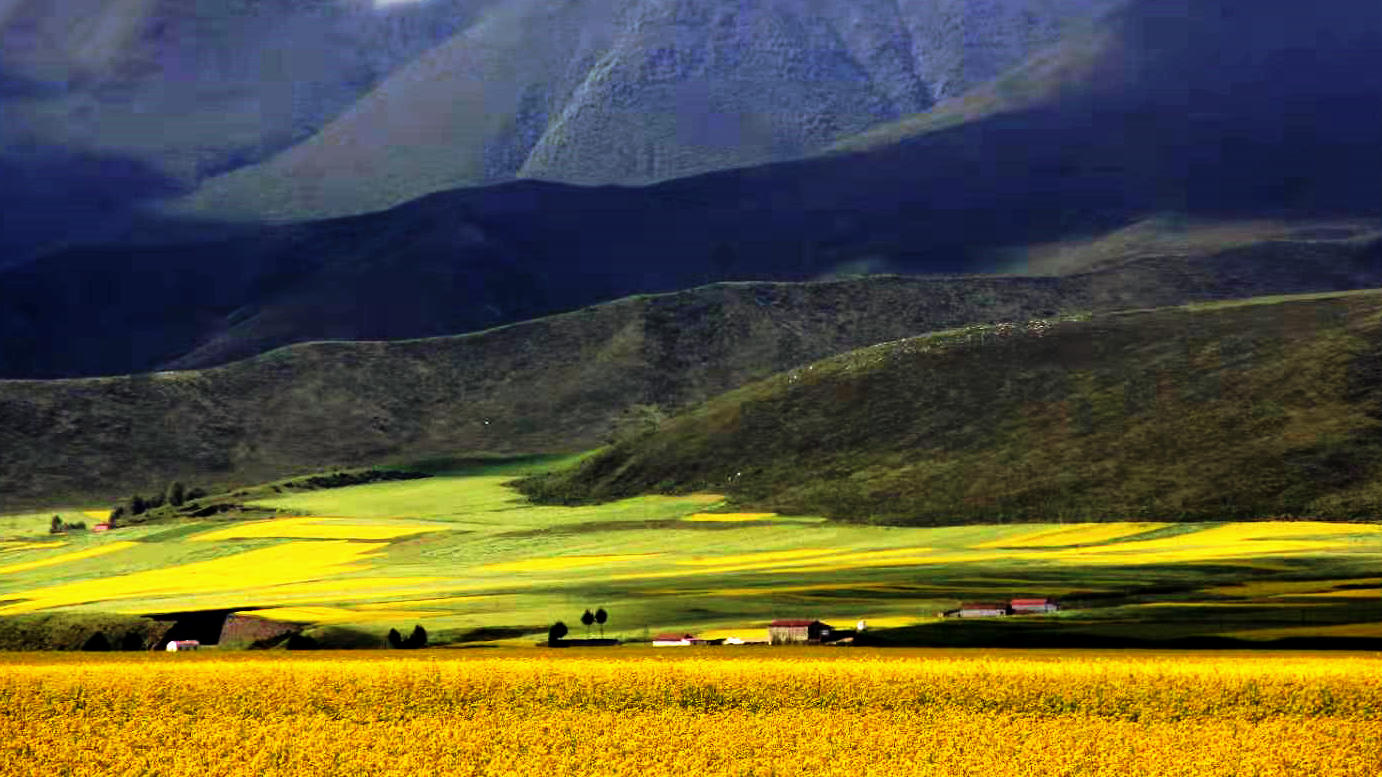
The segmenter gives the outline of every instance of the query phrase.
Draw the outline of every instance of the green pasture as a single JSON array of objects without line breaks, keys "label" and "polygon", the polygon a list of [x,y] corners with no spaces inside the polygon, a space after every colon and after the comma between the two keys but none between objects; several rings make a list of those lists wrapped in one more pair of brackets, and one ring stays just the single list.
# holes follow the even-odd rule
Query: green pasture
[{"label": "green pasture", "polygon": [[[1314,628],[1353,636],[1382,638],[1382,526],[1352,524],[1129,524],[1112,532],[1054,525],[963,526],[939,528],[861,525],[797,516],[733,522],[686,520],[690,516],[724,509],[715,495],[650,496],[582,507],[531,506],[508,485],[514,473],[449,475],[263,498],[255,504],[285,513],[267,523],[192,519],[53,538],[34,516],[0,520],[0,616],[60,612],[133,614],[231,607],[269,607],[266,616],[379,632],[421,623],[440,641],[461,641],[503,634],[527,644],[559,618],[581,637],[580,612],[603,606],[610,614],[605,634],[632,639],[671,629],[762,640],[766,621],[782,617],[818,618],[851,628],[859,619],[937,644],[959,644],[1034,628],[1165,639],[1217,635],[1304,635]],[[996,623],[941,621],[936,616],[966,600],[1001,599],[1052,595],[1071,606],[1056,616]],[[378,526],[410,532],[382,540],[351,536]],[[278,548],[281,568],[263,569],[256,554]]]}]

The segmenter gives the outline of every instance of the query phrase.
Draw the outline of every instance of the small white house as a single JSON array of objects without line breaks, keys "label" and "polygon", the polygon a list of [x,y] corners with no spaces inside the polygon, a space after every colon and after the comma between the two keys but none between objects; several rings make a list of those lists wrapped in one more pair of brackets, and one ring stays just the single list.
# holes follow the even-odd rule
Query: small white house
[{"label": "small white house", "polygon": [[1044,598],[1038,599],[1013,599],[1010,603],[1011,610],[1014,614],[1033,613],[1047,613],[1056,611],[1060,608],[1055,601]]},{"label": "small white house", "polygon": [[684,646],[691,646],[696,640],[695,635],[689,634],[660,634],[653,637],[652,646],[659,647]]},{"label": "small white house", "polygon": [[1000,617],[1007,616],[1009,612],[1007,605],[992,603],[963,603],[954,617],[965,618]]},{"label": "small white house", "polygon": [[169,642],[166,647],[166,652],[176,652],[193,650],[197,650],[200,646],[200,642],[196,640],[175,640]]}]

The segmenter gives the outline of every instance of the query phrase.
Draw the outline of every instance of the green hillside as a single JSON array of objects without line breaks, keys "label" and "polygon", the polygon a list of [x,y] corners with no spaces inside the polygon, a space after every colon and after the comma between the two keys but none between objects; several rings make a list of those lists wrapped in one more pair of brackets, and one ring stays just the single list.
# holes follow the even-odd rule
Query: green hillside
[{"label": "green hillside", "polygon": [[608,448],[571,471],[528,481],[525,490],[544,499],[574,501],[656,492],[724,490],[738,506],[869,521],[926,525],[1049,520],[1212,520],[1308,517],[1375,520],[1382,509],[1382,348],[1382,292],[1293,297],[965,328],[882,344],[794,370],[723,395],[663,424],[656,432]]},{"label": "green hillside", "polygon": [[[217,368],[108,378],[0,383],[0,512],[64,505],[107,504],[135,493],[159,493],[173,479],[200,486],[243,485],[336,467],[355,467],[461,452],[575,452],[603,444],[628,408],[654,406],[666,414],[775,373],[853,349],[971,323],[1050,317],[1068,311],[1109,311],[1291,291],[1345,289],[1380,283],[1377,229],[1333,222],[1329,231],[1300,224],[1228,224],[1212,228],[1215,240],[1183,245],[1158,237],[1170,227],[1156,224],[1107,244],[1044,247],[1017,264],[1039,274],[1064,269],[1064,275],[929,277],[878,276],[808,283],[724,283],[671,294],[633,297],[571,313],[467,335],[395,342],[328,342],[297,345]],[[1232,242],[1218,234],[1234,230]]]}]

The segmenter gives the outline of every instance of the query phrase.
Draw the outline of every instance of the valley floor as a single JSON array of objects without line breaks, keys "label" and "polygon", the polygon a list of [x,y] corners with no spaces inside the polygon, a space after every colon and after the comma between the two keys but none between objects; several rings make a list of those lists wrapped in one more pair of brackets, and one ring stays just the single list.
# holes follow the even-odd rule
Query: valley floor
[{"label": "valley floor", "polygon": [[[436,645],[481,642],[532,646],[557,619],[569,625],[573,637],[587,636],[578,618],[585,609],[607,609],[606,636],[635,641],[665,631],[765,641],[767,622],[779,618],[820,619],[844,629],[862,620],[880,642],[925,645],[1040,645],[1189,644],[1227,638],[1258,644],[1280,639],[1382,640],[1382,524],[1299,522],[1223,523],[1117,523],[910,528],[840,523],[809,517],[723,513],[718,495],[640,498],[578,508],[531,506],[508,486],[512,474],[459,474],[278,496],[258,504],[283,511],[285,517],[251,522],[202,519],[51,536],[45,533],[51,514],[0,519],[0,617],[0,622],[55,614],[116,613],[129,615],[215,609],[251,609],[260,617],[306,624],[312,630],[346,627],[381,639],[384,631],[424,625]],[[965,601],[1002,601],[1016,597],[1055,597],[1065,606],[1059,614],[962,621],[937,617]]]}]

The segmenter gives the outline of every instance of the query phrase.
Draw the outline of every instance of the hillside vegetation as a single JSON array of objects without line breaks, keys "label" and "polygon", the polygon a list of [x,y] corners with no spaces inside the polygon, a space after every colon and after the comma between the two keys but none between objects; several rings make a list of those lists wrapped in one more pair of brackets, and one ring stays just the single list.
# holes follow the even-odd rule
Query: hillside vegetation
[{"label": "hillside vegetation", "polygon": [[215,369],[81,380],[0,382],[0,511],[66,504],[108,505],[133,493],[157,493],[175,480],[207,486],[253,483],[307,472],[463,452],[573,452],[601,445],[631,407],[668,413],[777,372],[860,347],[972,323],[1023,320],[1071,311],[1137,308],[1283,291],[1347,289],[1382,282],[1378,244],[1369,239],[1320,241],[1285,238],[1208,254],[1144,256],[1117,265],[1061,277],[870,278],[803,284],[722,284],[661,296],[637,297],[572,313],[464,336],[397,342],[303,344]]},{"label": "hillside vegetation", "polygon": [[663,424],[656,432],[612,446],[573,470],[527,481],[528,493],[555,500],[601,499],[638,493],[712,488],[729,493],[735,504],[786,512],[913,524],[1062,520],[1216,520],[1306,516],[1336,519],[1375,519],[1382,507],[1382,349],[1382,292],[1276,299],[959,329],[878,345],[784,373],[713,399]]}]

